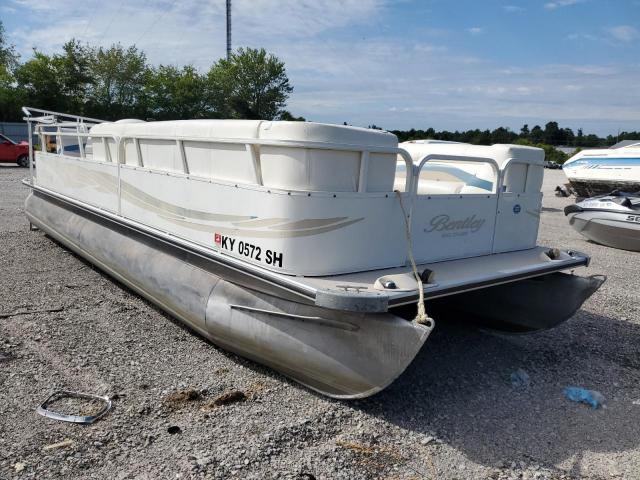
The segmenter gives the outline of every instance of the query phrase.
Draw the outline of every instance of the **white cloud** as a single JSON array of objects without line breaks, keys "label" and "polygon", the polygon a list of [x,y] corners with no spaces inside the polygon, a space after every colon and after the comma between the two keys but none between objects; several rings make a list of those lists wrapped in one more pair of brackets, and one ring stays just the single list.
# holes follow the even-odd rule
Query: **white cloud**
[{"label": "white cloud", "polygon": [[413,49],[417,52],[422,53],[426,53],[443,52],[447,50],[447,47],[440,45],[427,44],[423,43],[418,43],[413,46]]},{"label": "white cloud", "polygon": [[566,36],[570,40],[585,40],[594,41],[599,39],[596,35],[581,33],[572,33]]},{"label": "white cloud", "polygon": [[484,28],[480,27],[472,27],[467,29],[467,32],[473,35],[479,35],[485,32]]},{"label": "white cloud", "polygon": [[544,5],[545,9],[550,10],[555,10],[559,8],[570,6],[580,3],[581,3],[585,0],[555,0],[550,2],[549,2]]},{"label": "white cloud", "polygon": [[606,30],[615,40],[622,42],[628,43],[640,38],[640,32],[635,28],[631,26],[627,25],[621,25],[619,26],[612,27]]},{"label": "white cloud", "polygon": [[512,13],[516,13],[525,11],[525,8],[515,5],[504,5],[503,8],[506,12]]}]

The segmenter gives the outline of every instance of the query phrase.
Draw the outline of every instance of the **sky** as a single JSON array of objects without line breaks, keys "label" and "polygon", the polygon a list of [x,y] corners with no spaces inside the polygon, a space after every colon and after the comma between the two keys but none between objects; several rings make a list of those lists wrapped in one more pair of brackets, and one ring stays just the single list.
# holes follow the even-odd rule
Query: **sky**
[{"label": "sky", "polygon": [[[429,128],[455,130],[506,126],[517,132],[525,122],[530,127],[553,120],[563,126],[604,135],[640,128],[640,0],[233,0],[233,47],[263,47],[284,61],[294,90],[286,107],[294,114],[315,121],[366,126],[374,124],[387,129]],[[0,16],[9,37],[25,61],[35,48],[48,53],[59,51],[62,44],[73,37],[93,45],[134,44],[146,52],[151,64],[194,65],[203,72],[226,52],[225,0],[0,0]]]}]

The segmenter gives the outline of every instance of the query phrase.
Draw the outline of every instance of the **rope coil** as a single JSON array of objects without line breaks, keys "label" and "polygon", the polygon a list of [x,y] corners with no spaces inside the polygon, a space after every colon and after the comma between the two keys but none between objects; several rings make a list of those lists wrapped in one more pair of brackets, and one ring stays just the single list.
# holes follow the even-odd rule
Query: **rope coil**
[{"label": "rope coil", "polygon": [[414,277],[417,283],[417,287],[419,296],[419,300],[417,306],[417,314],[414,321],[419,324],[433,327],[434,323],[433,319],[428,316],[425,309],[424,298],[424,293],[422,280],[418,271],[413,252],[411,229],[407,213],[402,200],[401,192],[395,191],[397,195],[403,215],[405,226],[405,231],[408,247],[408,255],[411,265]]}]

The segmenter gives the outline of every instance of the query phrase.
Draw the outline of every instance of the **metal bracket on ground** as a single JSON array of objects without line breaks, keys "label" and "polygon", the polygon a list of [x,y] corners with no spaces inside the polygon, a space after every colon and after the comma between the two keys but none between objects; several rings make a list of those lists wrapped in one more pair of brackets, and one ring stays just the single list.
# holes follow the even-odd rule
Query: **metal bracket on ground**
[{"label": "metal bracket on ground", "polygon": [[[46,417],[61,421],[69,422],[73,423],[90,424],[97,420],[109,411],[112,405],[111,401],[108,397],[76,392],[60,390],[55,392],[46,399],[42,404],[37,407],[37,413]],[[99,411],[93,415],[77,415],[65,414],[49,410],[47,409],[50,403],[64,398],[74,398],[97,401],[101,402],[103,405]]]}]

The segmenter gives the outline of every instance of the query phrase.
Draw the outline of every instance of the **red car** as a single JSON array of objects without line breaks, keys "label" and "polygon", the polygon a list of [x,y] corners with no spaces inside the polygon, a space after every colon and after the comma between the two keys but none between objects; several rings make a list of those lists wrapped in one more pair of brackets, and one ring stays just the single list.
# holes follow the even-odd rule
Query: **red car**
[{"label": "red car", "polygon": [[23,141],[19,143],[17,143],[0,133],[0,163],[16,163],[22,167],[29,167],[29,147],[28,142]]}]

